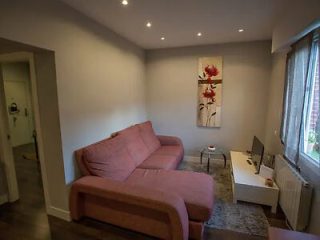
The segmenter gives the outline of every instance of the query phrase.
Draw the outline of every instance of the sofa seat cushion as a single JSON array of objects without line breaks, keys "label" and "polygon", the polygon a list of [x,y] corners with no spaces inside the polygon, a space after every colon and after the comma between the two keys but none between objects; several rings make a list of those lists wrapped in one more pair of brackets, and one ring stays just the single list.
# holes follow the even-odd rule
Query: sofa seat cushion
[{"label": "sofa seat cushion", "polygon": [[107,178],[114,180],[122,181],[126,179],[132,172],[135,168],[135,164],[128,151],[125,144],[124,140],[119,137],[114,137],[116,138],[107,139],[83,148],[83,162],[86,167],[91,175]]},{"label": "sofa seat cushion", "polygon": [[150,121],[148,121],[137,125],[139,128],[141,136],[144,142],[148,149],[150,154],[157,150],[159,147],[160,149],[160,142],[155,133],[153,129],[152,124]]},{"label": "sofa seat cushion", "polygon": [[141,169],[137,168],[126,180],[126,183],[159,190],[165,192],[171,192],[177,194],[184,199],[190,220],[199,221],[207,221],[210,217],[213,205],[214,191],[214,183],[212,177],[206,174],[186,171],[164,170]]},{"label": "sofa seat cushion", "polygon": [[181,160],[183,156],[183,148],[181,146],[177,145],[174,146],[162,146],[153,153],[153,154],[158,155],[167,155],[179,157]]},{"label": "sofa seat cushion", "polygon": [[147,169],[159,169],[172,170],[176,169],[180,161],[180,159],[179,158],[175,156],[165,155],[159,155],[151,154],[143,163],[138,166],[138,168]]},{"label": "sofa seat cushion", "polygon": [[150,154],[148,149],[144,142],[143,142],[139,129],[137,125],[135,125],[120,131],[118,133],[116,137],[120,137],[124,138],[125,144],[131,156],[134,161],[136,166],[140,165],[144,160],[148,158]]}]

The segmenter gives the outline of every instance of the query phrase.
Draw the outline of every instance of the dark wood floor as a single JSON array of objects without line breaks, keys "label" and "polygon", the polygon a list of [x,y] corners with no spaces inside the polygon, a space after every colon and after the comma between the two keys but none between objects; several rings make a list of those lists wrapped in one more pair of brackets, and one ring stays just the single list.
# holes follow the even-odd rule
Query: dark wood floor
[{"label": "dark wood floor", "polygon": [[[155,239],[150,237],[114,226],[89,219],[84,219],[79,222],[66,222],[57,218],[46,215],[39,165],[36,161],[23,159],[22,155],[24,152],[32,150],[32,146],[26,145],[14,149],[14,151],[17,175],[20,194],[20,200],[15,203],[0,205],[0,240],[29,240],[33,239],[38,240],[67,240],[71,239],[84,240],[103,240],[107,239],[118,240],[126,240]],[[226,240],[265,240],[265,238],[243,234],[225,230],[209,229],[205,229],[205,239]],[[285,227],[283,213],[279,212],[277,215],[271,214],[270,209],[266,207],[264,210],[268,218],[269,222],[272,226]]]},{"label": "dark wood floor", "polygon": [[14,149],[14,153],[17,177],[20,195],[20,199],[16,202],[12,204],[7,204],[0,206],[0,239],[50,239],[50,231],[49,224],[45,209],[44,197],[40,172],[38,162],[34,160],[27,160],[22,157],[23,153],[33,151],[32,145],[25,145]]}]

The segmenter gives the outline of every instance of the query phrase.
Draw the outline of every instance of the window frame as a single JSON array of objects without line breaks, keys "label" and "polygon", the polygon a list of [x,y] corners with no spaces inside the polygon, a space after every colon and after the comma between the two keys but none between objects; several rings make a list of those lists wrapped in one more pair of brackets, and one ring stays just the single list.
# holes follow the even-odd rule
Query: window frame
[{"label": "window frame", "polygon": [[[308,141],[309,134],[310,118],[308,118],[310,111],[310,105],[312,110],[312,108],[314,88],[315,79],[316,69],[319,63],[316,61],[320,59],[320,44],[319,46],[320,27],[299,40],[291,46],[291,51],[287,53],[286,68],[286,79],[283,98],[282,120],[281,125],[280,138],[284,148],[283,151],[283,156],[294,166],[299,170],[300,162],[314,170],[319,171],[320,167],[320,160],[310,154],[312,151],[307,151],[308,145],[306,145],[305,138]],[[293,98],[299,84],[296,80],[303,76],[295,75],[296,74],[303,75],[303,70],[306,74],[303,78],[304,83],[303,88],[303,96],[298,95],[296,96],[302,100],[297,102],[301,105],[295,106],[294,103]],[[302,61],[307,57],[302,54],[308,54],[309,58],[308,62],[301,62],[302,68],[300,69],[296,61]],[[299,129],[295,128],[293,124],[299,124]],[[295,140],[290,140],[293,136]],[[293,107],[294,111],[290,111]],[[303,53],[303,51],[309,51],[307,52]],[[313,126],[311,129],[314,130]]]},{"label": "window frame", "polygon": [[[307,80],[310,81],[309,85],[305,91],[306,96],[310,96],[309,97],[305,97],[305,100],[304,105],[306,106],[305,110],[303,114],[303,126],[302,131],[303,131],[300,135],[300,142],[301,146],[299,149],[299,158],[302,158],[308,162],[312,163],[312,165],[317,167],[320,168],[320,157],[319,159],[315,159],[307,153],[305,143],[309,140],[304,140],[309,138],[310,130],[309,126],[310,126],[311,117],[313,104],[314,94],[314,89],[316,78],[317,67],[319,67],[320,61],[320,49],[319,44],[315,45],[315,49],[311,49],[311,51],[316,51],[317,53],[315,56],[314,60],[310,68],[313,68],[311,76],[307,76],[312,78]],[[318,32],[315,32],[313,37],[312,40],[312,44],[315,42],[320,41]],[[320,77],[318,74],[318,78]],[[319,71],[320,73],[320,68]]]}]

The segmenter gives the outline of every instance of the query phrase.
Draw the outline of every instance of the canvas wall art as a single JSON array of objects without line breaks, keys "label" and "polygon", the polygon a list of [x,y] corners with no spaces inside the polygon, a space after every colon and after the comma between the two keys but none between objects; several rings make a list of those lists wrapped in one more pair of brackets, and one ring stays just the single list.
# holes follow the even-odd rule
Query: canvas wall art
[{"label": "canvas wall art", "polygon": [[221,127],[221,119],[222,97],[222,85],[223,81],[222,70],[222,56],[216,57],[204,57],[199,59],[198,76],[198,113],[197,122],[198,126],[205,127]]}]

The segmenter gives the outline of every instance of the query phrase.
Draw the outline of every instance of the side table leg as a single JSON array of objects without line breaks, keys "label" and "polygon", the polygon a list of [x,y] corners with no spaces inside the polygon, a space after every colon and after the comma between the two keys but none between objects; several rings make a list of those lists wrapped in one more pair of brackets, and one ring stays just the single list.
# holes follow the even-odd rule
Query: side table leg
[{"label": "side table leg", "polygon": [[203,153],[202,151],[200,154],[200,163],[202,166],[202,161]]},{"label": "side table leg", "polygon": [[224,168],[226,168],[226,158],[225,154],[223,154],[224,162]]},{"label": "side table leg", "polygon": [[208,174],[209,173],[209,169],[210,165],[209,167],[210,160],[210,156],[208,156],[207,169]]}]

